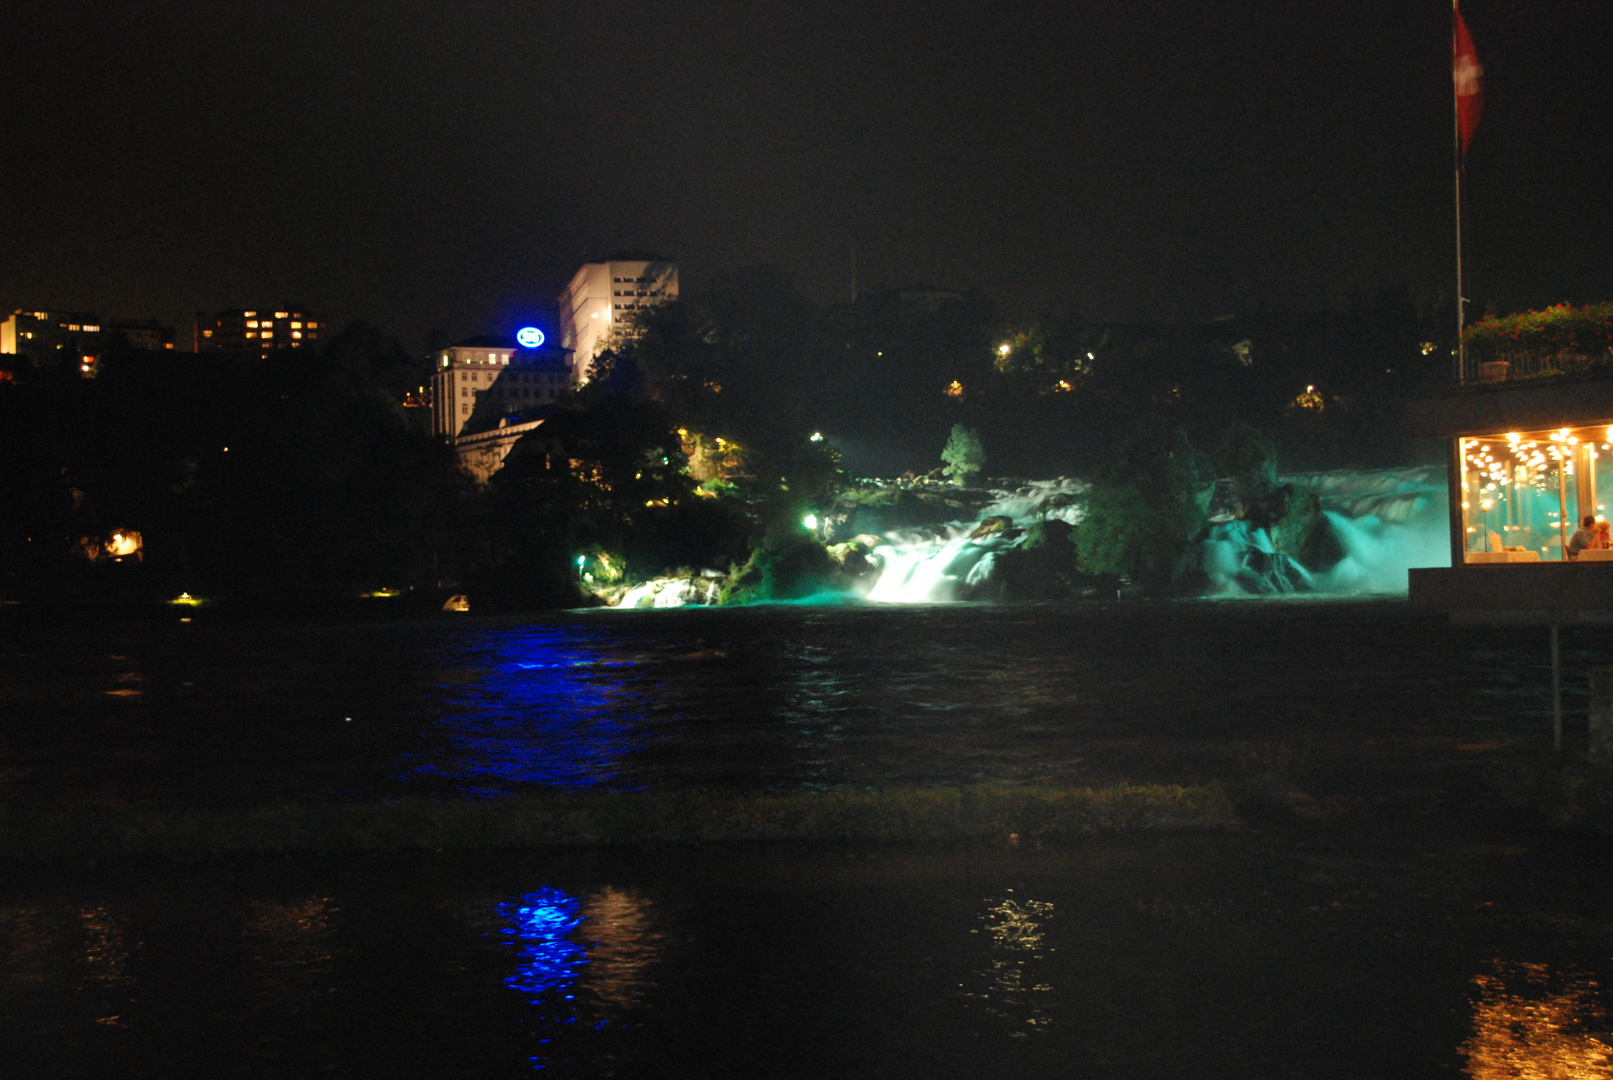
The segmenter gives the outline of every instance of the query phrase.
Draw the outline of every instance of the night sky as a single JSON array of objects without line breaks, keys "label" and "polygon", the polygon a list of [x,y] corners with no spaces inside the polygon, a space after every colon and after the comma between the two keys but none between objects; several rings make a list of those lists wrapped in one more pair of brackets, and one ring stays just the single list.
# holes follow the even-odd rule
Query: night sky
[{"label": "night sky", "polygon": [[[110,2],[6,4],[0,54],[6,83],[0,103],[0,304],[172,320],[186,344],[194,311],[295,299],[340,321],[364,317],[418,348],[434,326],[458,338],[552,316],[553,297],[578,263],[620,249],[653,250],[681,260],[686,290],[735,265],[777,263],[819,302],[849,298],[854,254],[862,287],[921,283],[983,290],[1014,317],[1046,313],[1096,319],[1204,319],[1263,306],[1314,308],[1339,304],[1353,290],[1400,286],[1427,303],[1452,289],[1450,11],[1437,0],[987,3],[471,2]],[[1469,159],[1470,297],[1500,309],[1613,299],[1613,9],[1603,0],[1471,0],[1464,9],[1486,72],[1486,112]]]}]

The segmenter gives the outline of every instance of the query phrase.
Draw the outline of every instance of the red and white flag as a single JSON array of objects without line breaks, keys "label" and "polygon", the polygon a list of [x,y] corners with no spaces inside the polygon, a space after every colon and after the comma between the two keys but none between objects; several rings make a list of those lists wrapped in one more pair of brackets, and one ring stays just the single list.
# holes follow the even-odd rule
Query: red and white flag
[{"label": "red and white flag", "polygon": [[1453,77],[1455,85],[1456,115],[1464,155],[1478,125],[1482,109],[1482,69],[1464,21],[1459,12],[1455,13],[1453,44]]}]

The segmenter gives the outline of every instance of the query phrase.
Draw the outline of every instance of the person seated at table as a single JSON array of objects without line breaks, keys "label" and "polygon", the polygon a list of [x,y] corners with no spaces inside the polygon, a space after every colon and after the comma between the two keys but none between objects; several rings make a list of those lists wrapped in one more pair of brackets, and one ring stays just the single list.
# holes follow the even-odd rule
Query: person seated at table
[{"label": "person seated at table", "polygon": [[1596,546],[1597,535],[1596,526],[1596,518],[1592,515],[1586,515],[1582,520],[1581,527],[1575,531],[1569,539],[1566,550],[1568,559],[1576,559],[1582,550]]},{"label": "person seated at table", "polygon": [[1601,549],[1607,549],[1613,546],[1613,537],[1610,537],[1610,523],[1605,520],[1598,520],[1596,524],[1597,540],[1594,546]]}]

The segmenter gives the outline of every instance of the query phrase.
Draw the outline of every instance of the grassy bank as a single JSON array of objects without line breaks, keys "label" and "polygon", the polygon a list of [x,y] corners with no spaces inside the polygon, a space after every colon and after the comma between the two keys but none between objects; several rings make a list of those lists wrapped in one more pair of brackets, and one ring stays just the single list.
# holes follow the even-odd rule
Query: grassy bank
[{"label": "grassy bank", "polygon": [[1014,842],[1058,841],[1106,831],[1226,827],[1236,822],[1234,808],[1219,787],[1115,786],[1091,789],[1018,788],[904,789],[871,792],[845,791],[741,797],[696,792],[532,795],[501,800],[403,801],[374,804],[288,805],[224,812],[105,809],[48,812],[7,811],[0,818],[0,859],[46,862],[144,855],[182,860],[241,854],[477,851],[599,845],[645,845],[751,841],[883,843]]},{"label": "grassy bank", "polygon": [[1562,763],[1552,760],[1515,762],[1493,768],[1487,778],[1491,788],[1502,802],[1550,827],[1575,832],[1613,836],[1613,765],[1577,760]]}]

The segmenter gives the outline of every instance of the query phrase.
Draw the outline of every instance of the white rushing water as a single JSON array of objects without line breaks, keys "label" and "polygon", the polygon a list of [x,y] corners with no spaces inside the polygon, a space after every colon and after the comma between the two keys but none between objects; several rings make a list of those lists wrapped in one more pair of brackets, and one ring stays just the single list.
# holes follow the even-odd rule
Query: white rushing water
[{"label": "white rushing water", "polygon": [[1341,470],[1285,478],[1320,495],[1325,514],[1345,555],[1336,565],[1315,574],[1314,586],[1317,592],[1336,594],[1406,593],[1408,568],[1450,566],[1448,491],[1444,465],[1379,470]]},{"label": "white rushing water", "polygon": [[902,603],[946,602],[959,599],[964,590],[989,580],[997,552],[1015,546],[1019,537],[996,532],[970,539],[982,520],[995,516],[1007,517],[1021,530],[1040,520],[1059,520],[1078,525],[1083,509],[1078,505],[1048,507],[1059,495],[1077,496],[1088,487],[1084,482],[1062,479],[1049,481],[1034,481],[1014,490],[996,492],[997,497],[971,522],[950,524],[940,531],[896,530],[886,534],[886,543],[877,546],[871,554],[881,570],[866,598],[875,602]]},{"label": "white rushing water", "polygon": [[[1282,481],[1316,492],[1340,557],[1330,565],[1309,567],[1277,550],[1267,532],[1238,519],[1212,526],[1201,555],[1212,595],[1229,596],[1302,592],[1332,595],[1398,594],[1407,591],[1407,568],[1449,565],[1446,473],[1442,465],[1375,470],[1341,470],[1284,477]],[[999,554],[1017,545],[1029,527],[1041,520],[1058,520],[1078,526],[1084,511],[1077,497],[1089,486],[1080,480],[1031,481],[1013,490],[999,490],[973,520],[936,527],[890,530],[868,555],[879,571],[866,588],[866,600],[885,603],[937,603],[961,600],[991,580]],[[715,602],[715,582],[685,578],[648,581],[624,595],[620,607],[670,607]],[[1014,527],[976,534],[986,518],[1007,517]]]},{"label": "white rushing water", "polygon": [[[1285,477],[1281,480],[1316,492],[1342,557],[1331,566],[1310,568],[1277,552],[1268,533],[1237,520],[1213,527],[1203,546],[1203,565],[1215,595],[1246,595],[1304,591],[1332,595],[1396,594],[1407,591],[1407,568],[1449,565],[1446,481],[1442,465],[1376,470],[1342,470]],[[867,598],[874,601],[908,603],[952,601],[989,579],[995,555],[1016,542],[998,534],[969,539],[979,522],[951,524],[941,533],[896,530],[873,552],[882,569]],[[1011,517],[1020,529],[1038,519],[1037,508],[1059,491],[1076,495],[1087,486],[1078,481],[1037,482],[1001,497],[981,512],[981,517],[999,514]],[[1078,505],[1051,511],[1047,516],[1078,525],[1082,511]]]}]

